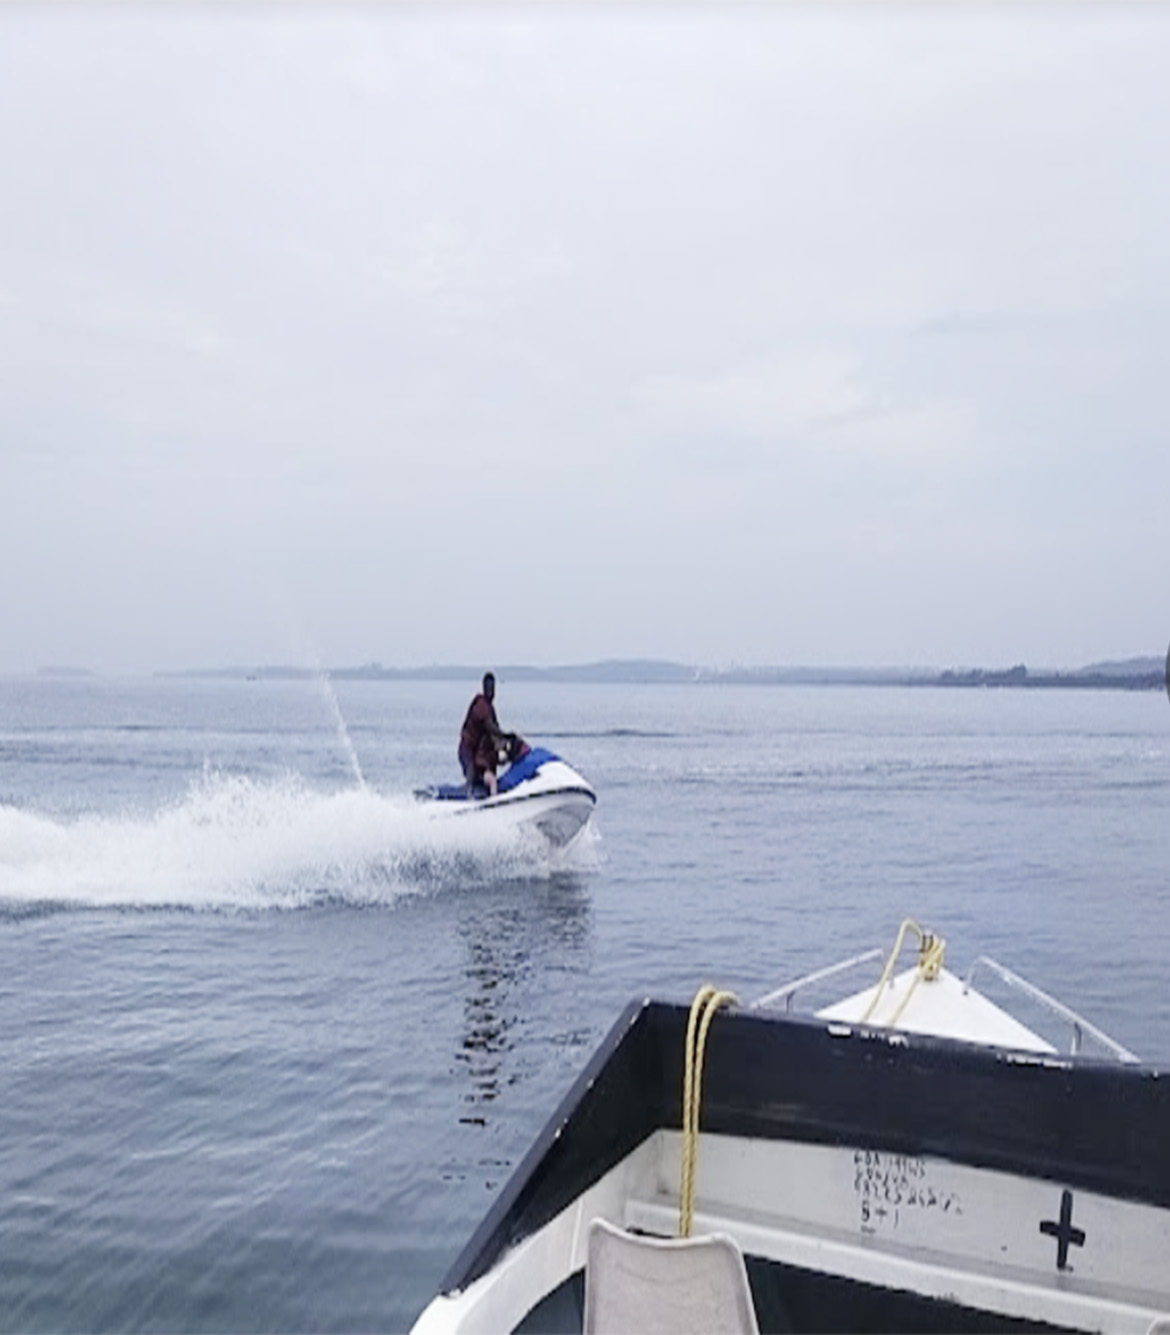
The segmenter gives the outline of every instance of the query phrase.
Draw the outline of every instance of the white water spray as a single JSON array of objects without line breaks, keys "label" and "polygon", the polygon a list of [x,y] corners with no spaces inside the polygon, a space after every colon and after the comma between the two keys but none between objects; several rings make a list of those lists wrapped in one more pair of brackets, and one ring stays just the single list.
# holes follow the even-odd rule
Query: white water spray
[{"label": "white water spray", "polygon": [[367,787],[366,782],[331,680],[313,641],[299,616],[286,606],[285,610],[292,638],[299,648],[298,659],[311,665],[312,676],[320,691],[334,723],[340,745],[345,755],[357,786],[364,791]]},{"label": "white water spray", "polygon": [[261,781],[209,770],[179,800],[154,811],[86,815],[71,819],[0,804],[0,914],[43,904],[99,909],[296,909],[330,901],[366,906],[390,904],[404,894],[443,887],[471,888],[513,879],[546,878],[562,870],[586,869],[596,862],[596,849],[582,837],[570,849],[553,852],[540,842],[480,822],[451,819],[405,794],[384,794],[367,787],[333,791],[314,790],[295,774]]},{"label": "white water spray", "polygon": [[328,674],[318,666],[316,672],[316,676],[334,720],[340,742],[348,760],[357,785],[363,789],[367,787],[364,776],[335,692]]}]

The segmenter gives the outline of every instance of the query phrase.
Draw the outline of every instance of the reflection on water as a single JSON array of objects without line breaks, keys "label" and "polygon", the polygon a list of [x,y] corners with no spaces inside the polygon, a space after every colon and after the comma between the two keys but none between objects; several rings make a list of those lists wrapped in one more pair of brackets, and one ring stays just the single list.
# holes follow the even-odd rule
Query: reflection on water
[{"label": "reflection on water", "polygon": [[456,1060],[464,1064],[470,1081],[470,1089],[463,1097],[468,1110],[459,1120],[465,1124],[486,1125],[486,1106],[498,1096],[501,1064],[510,1046],[508,1036],[517,1019],[508,1012],[508,994],[522,961],[522,956],[503,924],[516,922],[516,911],[512,910],[495,921],[493,939],[467,940],[469,960],[465,970],[468,988],[464,1004],[465,1025],[461,1050],[456,1053]]},{"label": "reflection on water", "polygon": [[[472,895],[458,925],[466,950],[463,1036],[455,1055],[456,1071],[463,1071],[467,1081],[459,1121],[465,1125],[487,1127],[492,1107],[506,1088],[524,1081],[527,1064],[521,1059],[521,1034],[532,1023],[524,1008],[540,1000],[546,975],[587,970],[591,929],[591,910],[583,878],[565,872],[548,880],[514,883],[497,891]],[[540,1014],[543,1038],[555,1044],[571,1042],[577,1028],[571,1024],[564,1033],[548,1029],[549,1015]]]}]

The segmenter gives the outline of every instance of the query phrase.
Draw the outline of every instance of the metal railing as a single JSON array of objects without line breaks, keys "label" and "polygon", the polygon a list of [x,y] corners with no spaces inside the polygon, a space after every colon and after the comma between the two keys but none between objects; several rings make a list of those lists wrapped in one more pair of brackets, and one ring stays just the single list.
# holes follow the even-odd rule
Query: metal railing
[{"label": "metal railing", "polygon": [[[964,994],[971,989],[976,969],[983,966],[995,973],[1001,981],[1036,1002],[1053,1015],[1072,1027],[1070,1054],[1080,1055],[1086,1034],[1115,1058],[1126,1063],[1140,1063],[1137,1056],[1076,1012],[1026,980],[987,956],[979,956],[971,966],[963,982]],[[885,953],[879,949],[873,949],[831,966],[817,970],[764,995],[750,1004],[749,1009],[777,1008],[782,1001],[785,1013],[791,1012],[794,997],[801,990],[882,958]]]},{"label": "metal railing", "polygon": [[883,958],[884,952],[876,948],[855,957],[804,976],[758,999],[750,1004],[749,1009],[757,1009],[773,1006],[783,1000],[786,1013],[791,1010],[792,1000],[798,990],[832,977],[864,964]]},{"label": "metal railing", "polygon": [[1084,1035],[1087,1034],[1119,1060],[1128,1063],[1139,1063],[1138,1057],[1074,1011],[1045,992],[989,957],[981,956],[971,965],[963,984],[964,994],[970,989],[977,968],[981,965],[987,966],[1004,982],[1040,1004],[1054,1015],[1071,1025],[1073,1033],[1070,1051],[1073,1056],[1079,1054],[1082,1049]]}]

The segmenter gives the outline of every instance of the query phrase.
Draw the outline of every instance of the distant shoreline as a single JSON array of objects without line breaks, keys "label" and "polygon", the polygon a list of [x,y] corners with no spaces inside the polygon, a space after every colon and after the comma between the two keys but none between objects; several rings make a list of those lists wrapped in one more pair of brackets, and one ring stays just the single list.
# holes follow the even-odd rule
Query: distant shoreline
[{"label": "distant shoreline", "polygon": [[[822,668],[776,667],[712,669],[659,660],[608,660],[596,663],[542,668],[525,665],[493,666],[500,681],[578,684],[675,685],[816,685],[1018,689],[1159,690],[1166,688],[1166,671],[1161,659],[1145,658],[1072,670],[1030,670],[1021,664],[1008,669]],[[336,681],[444,681],[477,682],[483,670],[479,667],[440,665],[396,669],[373,662],[362,666],[316,670],[288,665],[158,671],[156,677],[271,681],[278,680],[309,680],[323,676]]]}]

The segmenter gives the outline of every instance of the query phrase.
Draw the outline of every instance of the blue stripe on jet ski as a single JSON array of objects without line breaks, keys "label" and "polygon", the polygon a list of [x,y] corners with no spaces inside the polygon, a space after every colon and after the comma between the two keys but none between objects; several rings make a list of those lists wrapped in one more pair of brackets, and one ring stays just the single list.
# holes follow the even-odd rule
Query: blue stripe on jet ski
[{"label": "blue stripe on jet ski", "polygon": [[538,747],[530,750],[518,761],[510,766],[498,780],[498,792],[503,793],[509,791],[523,781],[534,776],[541,765],[559,758],[545,748]]}]

